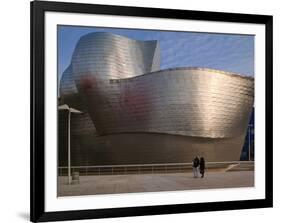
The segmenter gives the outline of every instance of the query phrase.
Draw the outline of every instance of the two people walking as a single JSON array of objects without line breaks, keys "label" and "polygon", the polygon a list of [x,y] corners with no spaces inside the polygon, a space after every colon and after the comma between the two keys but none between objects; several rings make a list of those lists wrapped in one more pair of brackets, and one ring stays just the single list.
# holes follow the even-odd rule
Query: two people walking
[{"label": "two people walking", "polygon": [[193,160],[192,166],[193,168],[193,172],[194,178],[198,178],[199,176],[199,172],[200,170],[201,178],[205,177],[204,176],[205,170],[205,161],[203,157],[200,158],[200,160],[198,156],[196,156]]}]

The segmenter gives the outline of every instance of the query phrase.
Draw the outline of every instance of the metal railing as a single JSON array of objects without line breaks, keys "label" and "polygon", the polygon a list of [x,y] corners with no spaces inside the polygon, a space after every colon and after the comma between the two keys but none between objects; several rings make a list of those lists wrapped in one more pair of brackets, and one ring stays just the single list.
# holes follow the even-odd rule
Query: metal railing
[{"label": "metal railing", "polygon": [[[80,175],[99,175],[130,174],[163,173],[184,172],[188,172],[192,170],[192,162],[188,163],[177,163],[155,164],[143,164],[121,165],[110,165],[88,166],[71,166],[71,172],[79,172]],[[248,165],[253,166],[254,161],[228,161],[224,162],[206,162],[206,169],[222,169],[234,164],[246,166]],[[64,166],[58,168],[58,172],[59,176],[63,176],[67,175],[68,167]]]}]

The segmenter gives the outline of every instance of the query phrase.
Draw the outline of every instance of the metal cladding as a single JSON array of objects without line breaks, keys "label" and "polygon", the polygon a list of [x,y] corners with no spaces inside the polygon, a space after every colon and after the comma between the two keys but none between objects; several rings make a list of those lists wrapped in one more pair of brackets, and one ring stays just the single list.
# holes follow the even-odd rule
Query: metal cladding
[{"label": "metal cladding", "polygon": [[74,80],[74,79],[72,75],[72,65],[70,65],[63,73],[61,78],[60,85],[60,95],[64,96],[78,93]]},{"label": "metal cladding", "polygon": [[129,78],[160,69],[160,50],[157,41],[139,41],[130,39],[122,36],[99,32],[95,33],[91,33],[82,37],[79,41],[74,52],[72,59],[72,65],[74,77],[76,82],[83,81],[83,77],[87,80],[88,76],[96,75],[95,78],[107,80],[112,79]]},{"label": "metal cladding", "polygon": [[[141,141],[142,137],[147,138],[154,142],[155,154],[162,152],[169,143],[163,144],[157,149],[156,141],[160,142],[159,136],[146,135],[152,133],[171,135],[170,140],[175,144],[177,139],[171,136],[187,137],[180,139],[179,149],[181,150],[180,156],[189,152],[181,147],[188,146],[193,155],[197,150],[214,160],[234,160],[239,159],[254,99],[254,78],[212,69],[191,67],[160,70],[160,48],[157,41],[139,41],[120,36],[107,33],[92,33],[81,37],[74,51],[71,64],[63,74],[60,85],[60,93],[62,98],[68,97],[68,101],[84,110],[87,117],[82,120],[92,121],[99,136],[106,136],[114,134],[128,135],[128,133],[135,133],[134,142]],[[224,144],[230,146],[227,150],[229,155],[220,154],[216,159],[216,148],[222,153]],[[130,153],[122,142],[119,149]],[[79,97],[81,102],[73,103],[72,97]],[[148,145],[143,148],[139,146],[135,147],[148,152]],[[137,162],[128,155],[128,163]],[[197,137],[201,137],[201,143],[197,142]],[[211,154],[206,153],[209,146]],[[196,150],[196,144],[201,148]],[[165,158],[163,162],[170,162]],[[150,153],[154,149],[149,149]]]},{"label": "metal cladding", "polygon": [[[191,136],[217,138],[231,137],[243,134],[247,127],[249,116],[253,103],[253,82],[251,79],[219,72],[215,70],[192,68],[185,69],[165,70],[131,78],[101,82],[97,81],[94,87],[90,88],[84,88],[80,85],[81,93],[86,99],[88,106],[88,110],[94,122],[99,134],[104,135],[115,133],[141,132],[162,133]],[[90,79],[94,82],[95,76]]]}]

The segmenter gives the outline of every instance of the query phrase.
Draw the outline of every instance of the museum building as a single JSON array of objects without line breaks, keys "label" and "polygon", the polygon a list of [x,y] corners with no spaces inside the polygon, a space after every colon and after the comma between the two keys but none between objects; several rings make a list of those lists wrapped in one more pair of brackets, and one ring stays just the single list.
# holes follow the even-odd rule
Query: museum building
[{"label": "museum building", "polygon": [[[158,41],[141,41],[110,33],[96,32],[81,37],[77,44],[72,57],[71,63],[62,76],[59,87],[59,105],[66,104],[70,107],[81,111],[82,114],[71,114],[71,141],[72,165],[80,166],[130,164],[184,163],[191,162],[194,156],[203,156],[208,161],[236,161],[240,158],[253,106],[254,96],[254,78],[219,70],[195,67],[184,67],[160,70],[160,46]],[[67,166],[67,143],[68,115],[66,110],[58,110],[59,132],[59,166]]]}]

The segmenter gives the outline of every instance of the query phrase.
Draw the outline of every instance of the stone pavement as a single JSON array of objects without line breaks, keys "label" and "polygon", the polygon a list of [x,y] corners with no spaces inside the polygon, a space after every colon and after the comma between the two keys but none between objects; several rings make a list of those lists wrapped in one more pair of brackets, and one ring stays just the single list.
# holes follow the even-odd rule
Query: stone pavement
[{"label": "stone pavement", "polygon": [[224,188],[241,187],[254,187],[254,171],[234,171],[232,172],[207,172],[205,178],[194,178],[191,172],[183,173],[165,173],[161,174],[117,175],[89,176],[80,176],[80,184],[72,185],[67,185],[67,177],[63,176],[58,178],[58,196],[69,196],[84,195],[105,194],[124,193],[141,192],[146,192],[169,191],[181,190],[204,189]]}]

